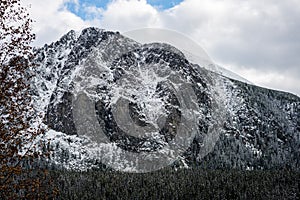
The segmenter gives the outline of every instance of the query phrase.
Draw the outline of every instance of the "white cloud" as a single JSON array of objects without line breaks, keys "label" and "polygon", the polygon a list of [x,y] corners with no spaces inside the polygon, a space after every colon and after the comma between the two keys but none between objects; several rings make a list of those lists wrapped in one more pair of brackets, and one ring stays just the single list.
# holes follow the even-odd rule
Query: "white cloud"
[{"label": "white cloud", "polygon": [[160,25],[160,21],[159,12],[155,8],[148,4],[147,4],[146,0],[130,0],[132,1],[124,0],[119,0],[117,1],[113,1],[112,3],[108,4],[107,9],[100,13],[101,17],[98,23],[101,26],[108,29],[118,30],[122,31],[140,28],[149,27],[156,27]]},{"label": "white cloud", "polygon": [[[212,58],[218,63],[225,63],[229,66],[240,66],[234,67],[233,71],[243,76],[253,82],[259,85],[282,90],[290,91],[299,95],[300,75],[300,56],[297,55],[300,50],[300,11],[300,2],[293,0],[281,1],[265,0],[267,1],[254,0],[250,1],[232,0],[223,1],[217,0],[187,0],[179,5],[169,10],[164,12],[164,26],[173,29],[178,30],[190,36],[202,44]],[[246,70],[241,66],[246,66]]]},{"label": "white cloud", "polygon": [[43,45],[45,43],[49,43],[55,41],[61,37],[65,33],[72,29],[78,30],[88,25],[88,23],[83,21],[82,19],[69,11],[64,7],[65,0],[24,0],[23,3],[26,7],[27,6],[31,16],[35,22],[33,26],[33,30],[36,34],[37,37],[34,45],[39,46]]}]

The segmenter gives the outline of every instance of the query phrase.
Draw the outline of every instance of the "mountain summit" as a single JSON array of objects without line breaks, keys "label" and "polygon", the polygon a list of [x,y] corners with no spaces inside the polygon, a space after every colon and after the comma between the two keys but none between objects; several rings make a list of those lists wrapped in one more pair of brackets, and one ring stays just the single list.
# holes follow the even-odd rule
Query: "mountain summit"
[{"label": "mountain summit", "polygon": [[40,110],[46,112],[46,122],[50,129],[44,139],[51,139],[51,145],[54,150],[52,160],[54,164],[67,168],[84,170],[94,167],[109,167],[117,170],[139,172],[156,170],[166,166],[183,167],[197,167],[213,169],[300,169],[300,97],[287,93],[258,87],[211,71],[188,59],[183,52],[170,45],[162,43],[141,44],[118,33],[95,28],[86,28],[80,34],[70,31],[58,41],[36,50],[35,62],[37,75],[33,84],[33,93],[36,105]]}]

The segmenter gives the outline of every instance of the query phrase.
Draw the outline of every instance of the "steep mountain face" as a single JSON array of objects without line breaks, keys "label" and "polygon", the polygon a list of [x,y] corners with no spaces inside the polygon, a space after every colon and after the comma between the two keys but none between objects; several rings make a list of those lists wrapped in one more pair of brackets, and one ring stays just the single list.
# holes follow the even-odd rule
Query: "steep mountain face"
[{"label": "steep mountain face", "polygon": [[167,165],[205,168],[272,169],[283,168],[300,169],[300,98],[291,94],[262,88],[225,77],[192,63],[177,49],[169,45],[160,43],[141,44],[119,34],[94,28],[87,28],[78,35],[72,30],[56,42],[36,50],[37,76],[33,84],[36,106],[42,111],[46,111],[46,122],[51,129],[46,135],[45,139],[51,139],[51,144],[54,149],[52,160],[55,164],[66,168],[83,169],[105,165],[118,170],[143,172],[158,169]]}]

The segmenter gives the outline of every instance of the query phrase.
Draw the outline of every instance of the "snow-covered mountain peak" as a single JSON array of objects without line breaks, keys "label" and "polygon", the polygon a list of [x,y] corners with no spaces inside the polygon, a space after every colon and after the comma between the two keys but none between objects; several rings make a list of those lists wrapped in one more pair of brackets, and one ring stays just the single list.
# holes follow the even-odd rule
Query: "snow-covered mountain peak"
[{"label": "snow-covered mountain peak", "polygon": [[103,164],[118,170],[142,172],[161,168],[167,165],[210,168],[229,168],[252,169],[289,167],[299,169],[300,127],[300,98],[293,95],[262,88],[236,80],[232,77],[227,78],[225,73],[214,73],[219,70],[205,55],[197,57],[186,51],[165,43],[139,43],[119,33],[96,28],[86,28],[80,34],[70,31],[58,41],[36,50],[36,76],[33,85],[36,106],[41,110],[46,112],[46,122],[51,130],[45,137],[53,139],[52,146],[55,150],[52,162],[64,167],[84,170],[93,167],[98,167]]}]

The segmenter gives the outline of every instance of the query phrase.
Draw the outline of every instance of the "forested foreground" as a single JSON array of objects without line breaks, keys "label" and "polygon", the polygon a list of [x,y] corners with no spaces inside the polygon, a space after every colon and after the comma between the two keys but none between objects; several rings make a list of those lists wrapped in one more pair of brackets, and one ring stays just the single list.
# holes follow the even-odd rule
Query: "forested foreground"
[{"label": "forested foreground", "polygon": [[210,171],[196,170],[181,169],[176,171],[172,170],[164,170],[142,174],[126,173],[107,171],[72,172],[68,171],[52,171],[52,176],[55,183],[60,191],[58,199],[118,199],[300,199],[300,194],[299,190],[300,184],[300,172],[290,171],[230,171],[212,170]]}]

